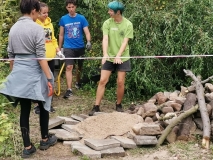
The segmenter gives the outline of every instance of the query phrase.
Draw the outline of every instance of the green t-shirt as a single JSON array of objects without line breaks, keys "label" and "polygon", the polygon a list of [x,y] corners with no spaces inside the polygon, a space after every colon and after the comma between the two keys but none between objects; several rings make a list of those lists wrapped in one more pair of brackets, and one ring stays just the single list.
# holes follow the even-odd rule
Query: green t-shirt
[{"label": "green t-shirt", "polygon": [[[109,57],[115,57],[117,54],[121,46],[124,39],[124,38],[128,38],[132,39],[133,37],[133,26],[131,22],[125,18],[123,16],[123,19],[121,23],[115,23],[115,22],[113,18],[109,18],[109,19],[105,21],[102,27],[103,33],[103,35],[108,35],[108,53]],[[122,54],[121,57],[129,57],[129,45],[127,45],[125,50]],[[126,61],[130,58],[122,58],[122,61]]]}]

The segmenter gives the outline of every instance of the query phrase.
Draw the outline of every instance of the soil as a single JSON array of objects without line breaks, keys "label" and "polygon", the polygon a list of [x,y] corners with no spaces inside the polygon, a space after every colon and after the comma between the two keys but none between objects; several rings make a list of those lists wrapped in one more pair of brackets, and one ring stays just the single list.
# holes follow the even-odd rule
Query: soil
[{"label": "soil", "polygon": [[[88,132],[84,132],[86,138],[91,137],[100,138],[104,138],[111,134],[116,135],[122,135],[130,130],[130,126],[136,123],[141,119],[136,115],[132,115],[124,113],[125,115],[118,113],[114,111],[114,103],[111,103],[104,100],[105,107],[102,108],[102,111],[111,114],[105,114],[92,117],[85,121],[76,127],[81,131],[86,126]],[[49,116],[52,118],[59,116],[69,116],[69,117],[73,114],[87,114],[90,109],[92,109],[81,104],[89,104],[84,101],[88,98],[83,98],[77,95],[75,95],[68,99],[63,99],[61,94],[59,97],[53,97],[53,105],[56,110],[57,111]],[[36,154],[35,154],[29,159],[34,160],[71,160],[78,160],[82,159],[82,155],[76,155],[71,152],[71,146],[64,146],[60,140],[57,144],[45,151],[37,150]],[[166,150],[158,151],[156,149],[156,153],[146,155],[142,155],[139,153],[131,153],[131,150],[126,150],[126,157],[106,157],[101,160],[109,160],[113,159],[124,160],[147,160],[147,158],[152,159],[156,159],[156,156],[160,158],[167,159],[172,156]],[[33,113],[32,112],[30,120],[31,127],[31,131],[30,135],[31,135],[32,142],[37,144],[38,147],[40,138],[39,123],[39,116]],[[101,127],[101,123],[96,121],[99,116],[103,118],[102,125],[103,123],[102,129],[105,130],[100,131],[99,127]],[[122,130],[118,130],[115,125],[119,123],[122,126],[118,127]],[[107,125],[112,127],[108,128],[103,128],[104,124],[106,127]],[[112,116],[111,117],[111,121],[109,121],[108,115]],[[127,122],[128,119],[128,123],[125,124],[121,122]],[[107,132],[107,129],[108,129],[112,132]],[[82,109],[77,108],[75,107],[79,107]],[[108,120],[106,123],[106,118]],[[140,152],[139,150],[135,152]],[[110,123],[113,125],[109,125]],[[74,91],[77,92],[79,91]]]},{"label": "soil", "polygon": [[[139,147],[136,149],[132,149],[126,150],[126,157],[105,157],[100,160],[110,160],[114,159],[119,160],[197,160],[203,160],[201,159],[209,160],[213,159],[212,153],[212,149],[208,150],[200,148],[200,139],[196,139],[191,142],[179,142],[172,144],[167,144],[157,148],[153,146],[147,146]],[[56,110],[55,113],[50,114],[50,119],[59,116],[67,116],[69,117],[73,114],[87,114],[92,107],[94,102],[95,97],[87,97],[91,93],[86,93],[82,90],[73,90],[75,95],[66,100],[62,98],[64,90],[62,90],[62,95],[53,97],[53,105]],[[62,142],[59,141],[57,144],[51,147],[47,151],[42,151],[38,149],[36,153],[29,159],[33,160],[88,160],[88,158],[77,155],[71,152],[71,146],[64,146]],[[39,120],[38,115],[34,114],[32,109],[30,120],[30,124],[31,132],[30,134],[32,142],[38,147],[40,139]],[[119,135],[125,133],[129,128],[132,123],[136,123],[138,120],[135,116],[129,115],[133,121],[126,123],[129,125],[124,126],[122,131],[117,130],[113,130],[113,124],[111,129],[113,133],[105,134],[106,130],[98,136],[95,133],[97,133],[99,128],[97,123],[90,124],[92,120],[88,121],[90,126],[88,129],[91,131],[91,128],[94,128],[94,132],[89,132],[94,136],[97,136],[98,138],[102,138],[114,133],[115,131]],[[107,113],[111,113],[112,117],[112,122],[106,122],[103,115],[103,120],[102,122],[106,125],[113,122],[115,119],[113,116],[119,117],[121,115],[116,115],[114,112],[115,103],[102,99],[102,105],[101,110]],[[120,120],[116,120],[122,125],[122,122],[127,122],[127,119]],[[128,104],[124,105],[125,108],[128,108]],[[86,133],[87,136],[92,136],[88,133]],[[83,126],[77,126],[80,128]],[[64,87],[62,84],[62,88]],[[22,134],[16,133],[20,135]]]}]

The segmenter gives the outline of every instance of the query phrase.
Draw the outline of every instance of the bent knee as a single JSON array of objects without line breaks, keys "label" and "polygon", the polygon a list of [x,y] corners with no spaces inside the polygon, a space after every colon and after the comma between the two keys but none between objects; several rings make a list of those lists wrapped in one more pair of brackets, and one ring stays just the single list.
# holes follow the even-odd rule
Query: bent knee
[{"label": "bent knee", "polygon": [[117,85],[119,86],[123,86],[125,82],[124,80],[117,80]]},{"label": "bent knee", "polygon": [[107,79],[100,79],[99,84],[100,85],[106,85],[108,81]]}]

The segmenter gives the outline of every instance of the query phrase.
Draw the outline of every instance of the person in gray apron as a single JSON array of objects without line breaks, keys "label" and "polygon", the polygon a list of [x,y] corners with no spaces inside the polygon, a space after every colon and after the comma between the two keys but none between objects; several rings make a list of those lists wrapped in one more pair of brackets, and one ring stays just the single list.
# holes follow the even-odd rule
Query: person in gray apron
[{"label": "person in gray apron", "polygon": [[8,48],[7,49],[10,60],[11,73],[7,77],[5,82],[1,85],[0,89],[0,93],[7,97],[9,101],[13,102],[12,104],[16,107],[20,101],[20,124],[22,137],[24,144],[24,149],[22,154],[22,158],[27,158],[37,151],[36,149],[30,140],[30,136],[29,119],[31,107],[31,101],[38,101],[40,108],[40,127],[41,133],[40,150],[46,150],[57,142],[57,138],[54,136],[50,136],[48,132],[49,117],[49,113],[53,91],[53,87],[54,79],[53,75],[48,66],[47,62],[45,58],[45,37],[43,28],[36,23],[35,22],[39,14],[40,9],[39,0],[33,0],[29,1],[27,0],[21,0],[20,5],[20,9],[23,16],[19,18],[17,22],[11,27],[9,34]]}]

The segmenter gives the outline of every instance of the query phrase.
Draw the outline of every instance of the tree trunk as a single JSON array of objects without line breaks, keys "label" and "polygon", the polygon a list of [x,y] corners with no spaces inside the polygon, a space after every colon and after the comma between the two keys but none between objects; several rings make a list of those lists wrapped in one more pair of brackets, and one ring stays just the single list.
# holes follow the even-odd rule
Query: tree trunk
[{"label": "tree trunk", "polygon": [[207,109],[204,96],[204,90],[203,85],[202,85],[200,80],[198,80],[198,78],[189,70],[185,70],[184,68],[184,72],[186,73],[186,76],[190,76],[193,80],[195,83],[196,91],[198,99],[198,103],[201,114],[201,116],[203,124],[203,133],[202,146],[206,148],[207,149],[209,149],[209,145],[210,133],[211,132],[210,129],[210,122]]},{"label": "tree trunk", "polygon": [[[179,131],[177,137],[178,140],[183,140],[187,141],[189,137],[191,128],[193,123],[192,116],[190,116],[186,118],[179,124]],[[183,111],[187,111],[188,110],[192,107],[196,105],[196,101],[197,101],[196,95],[192,93],[189,93],[186,95],[186,99],[183,105]]]}]

